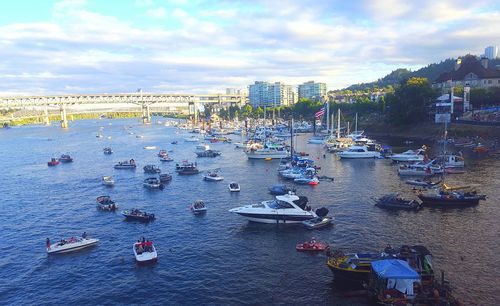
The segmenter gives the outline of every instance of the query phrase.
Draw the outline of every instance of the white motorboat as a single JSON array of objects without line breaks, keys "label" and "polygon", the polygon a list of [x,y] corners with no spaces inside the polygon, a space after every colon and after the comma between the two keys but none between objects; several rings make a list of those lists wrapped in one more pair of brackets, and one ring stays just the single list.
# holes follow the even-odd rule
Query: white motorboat
[{"label": "white motorboat", "polygon": [[398,174],[402,176],[430,176],[438,174],[443,174],[444,171],[442,167],[438,166],[434,166],[431,164],[435,161],[433,159],[431,162],[424,164],[420,163],[401,166],[398,169]]},{"label": "white motorboat", "polygon": [[134,159],[129,160],[131,161],[126,161],[120,162],[114,165],[114,168],[117,169],[136,169],[136,165],[137,166]]},{"label": "white motorboat", "polygon": [[393,154],[390,158],[395,162],[420,162],[424,160],[424,156],[425,150],[421,149],[417,149],[419,150],[409,150],[399,154]]},{"label": "white motorboat", "polygon": [[246,154],[249,159],[276,159],[287,158],[290,154],[288,150],[287,151],[285,147],[277,145],[267,146],[268,145],[261,146],[253,145],[245,151]]},{"label": "white motorboat", "polygon": [[205,213],[207,212],[207,208],[205,204],[202,200],[197,200],[191,205],[190,209],[191,207],[192,212],[196,214]]},{"label": "white motorboat", "polygon": [[118,207],[118,205],[112,200],[110,196],[109,196],[103,195],[105,196],[100,196],[96,198],[97,206],[97,208],[106,211],[115,211]]},{"label": "white motorboat", "polygon": [[223,177],[219,175],[218,171],[210,171],[205,175],[203,176],[204,180],[209,181],[222,181],[224,179]]},{"label": "white motorboat", "polygon": [[[70,237],[72,238],[63,239],[52,246],[50,243],[50,241],[47,237],[47,254],[56,254],[67,253],[76,251],[96,245],[100,240],[95,238],[79,237]],[[84,232],[84,236],[86,236],[85,234]]]},{"label": "white motorboat", "polygon": [[106,186],[114,186],[115,182],[113,177],[111,176],[103,176],[102,179],[102,184]]},{"label": "white motorboat", "polygon": [[143,148],[147,150],[152,150],[157,149],[157,146],[144,146]]},{"label": "white motorboat", "polygon": [[253,204],[231,209],[229,211],[246,218],[250,221],[262,223],[296,223],[315,218],[317,217],[316,213],[311,210],[309,206],[307,206],[307,197],[302,196],[300,197],[293,194],[287,194],[283,195],[277,196],[275,200],[264,201],[259,204]]},{"label": "white motorboat", "polygon": [[325,142],[325,137],[323,136],[313,136],[312,138],[308,139],[308,143],[311,144],[324,144]]},{"label": "white motorboat", "polygon": [[196,145],[195,149],[195,153],[198,152],[204,152],[210,150],[210,146],[208,144],[202,143],[203,144]]},{"label": "white motorboat", "polygon": [[198,142],[199,140],[199,138],[195,136],[190,136],[192,137],[184,138],[185,143],[186,142]]},{"label": "white motorboat", "polygon": [[461,168],[465,167],[465,162],[463,157],[461,156],[449,154],[447,154],[439,156],[437,160],[443,164],[445,168]]},{"label": "white motorboat", "polygon": [[170,162],[175,160],[168,155],[167,155],[165,156],[160,157],[160,161],[165,162]]},{"label": "white motorboat", "polygon": [[337,153],[340,158],[349,159],[353,159],[372,158],[376,158],[380,157],[380,152],[376,151],[369,151],[367,147],[365,146],[350,146],[348,150]]},{"label": "white motorboat", "polygon": [[240,186],[239,184],[235,182],[231,182],[229,185],[229,191],[232,192],[239,192],[240,190]]},{"label": "white motorboat", "polygon": [[142,264],[156,262],[158,258],[158,255],[156,249],[154,245],[151,241],[147,241],[143,242],[138,242],[134,243],[133,248],[134,255],[137,262],[137,263]]},{"label": "white motorboat", "polygon": [[149,189],[163,189],[164,187],[164,186],[159,179],[154,177],[149,177],[151,178],[146,178],[143,182],[143,186]]}]

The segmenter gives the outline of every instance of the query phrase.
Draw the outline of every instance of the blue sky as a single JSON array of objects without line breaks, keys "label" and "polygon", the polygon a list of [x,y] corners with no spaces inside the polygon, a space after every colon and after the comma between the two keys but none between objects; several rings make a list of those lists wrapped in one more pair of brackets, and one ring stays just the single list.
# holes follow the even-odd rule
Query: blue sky
[{"label": "blue sky", "polygon": [[469,53],[481,54],[487,45],[500,45],[500,3],[496,1],[429,0],[411,1],[388,0],[382,1],[365,0],[361,1],[221,0],[51,0],[4,1],[0,13],[0,95],[34,95],[72,93],[130,92],[140,88],[147,92],[190,93],[208,93],[223,92],[227,87],[244,89],[256,80],[279,81],[294,85],[311,80],[325,82],[330,89],[342,88],[355,83],[373,81],[400,67],[417,69],[430,63]]}]

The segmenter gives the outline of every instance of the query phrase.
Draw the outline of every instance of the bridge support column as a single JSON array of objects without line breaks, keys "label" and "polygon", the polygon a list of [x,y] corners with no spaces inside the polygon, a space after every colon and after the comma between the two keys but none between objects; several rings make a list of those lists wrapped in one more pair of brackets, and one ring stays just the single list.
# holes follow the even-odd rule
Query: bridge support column
[{"label": "bridge support column", "polygon": [[150,108],[149,105],[143,104],[142,107],[142,116],[143,124],[150,124],[151,120],[150,112]]},{"label": "bridge support column", "polygon": [[48,107],[46,104],[44,111],[44,123],[46,126],[50,125],[50,120],[48,111]]},{"label": "bridge support column", "polygon": [[68,124],[67,117],[66,108],[65,104],[61,104],[60,110],[61,124],[61,128],[68,128]]}]

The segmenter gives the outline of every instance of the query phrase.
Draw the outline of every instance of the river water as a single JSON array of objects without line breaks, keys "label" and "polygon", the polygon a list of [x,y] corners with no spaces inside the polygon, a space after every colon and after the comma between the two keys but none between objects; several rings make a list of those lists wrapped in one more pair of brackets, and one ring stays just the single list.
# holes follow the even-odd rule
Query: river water
[{"label": "river water", "polygon": [[[458,297],[468,304],[487,305],[499,304],[500,231],[499,160],[492,157],[467,160],[467,174],[448,177],[449,183],[476,184],[489,198],[476,207],[450,210],[424,209],[419,212],[391,212],[374,207],[371,198],[390,192],[398,192],[407,197],[415,196],[412,189],[397,176],[395,166],[388,160],[340,160],[317,145],[306,145],[307,135],[298,136],[298,151],[307,151],[322,169],[320,175],[335,176],[335,182],[322,182],[317,186],[298,186],[297,194],[308,196],[312,208],[327,207],[335,218],[334,227],[313,232],[307,231],[299,225],[270,225],[249,223],[239,216],[229,213],[227,209],[268,199],[267,188],[279,181],[276,171],[278,161],[251,161],[231,144],[211,144],[212,148],[222,150],[222,157],[195,159],[194,144],[182,141],[189,133],[160,125],[143,126],[135,120],[88,120],[72,122],[66,131],[57,127],[26,126],[0,130],[0,158],[2,165],[0,204],[1,253],[0,260],[0,298],[3,304],[15,305],[84,304],[160,304],[164,305],[293,304],[367,305],[365,299],[348,297],[335,283],[322,254],[313,255],[296,252],[295,245],[313,236],[345,251],[381,251],[386,245],[423,244],[434,254],[435,271],[444,270]],[[175,160],[196,160],[201,170],[221,168],[224,182],[204,182],[201,175],[175,176],[163,191],[150,191],[142,188],[143,164],[159,164],[156,150],[143,150],[147,144],[170,150]],[[79,235],[84,231],[101,240],[97,247],[68,255],[46,256],[45,239],[50,236],[52,240]],[[122,209],[136,207],[156,214],[157,220],[148,224],[126,222],[120,214],[97,211],[94,198],[108,193]],[[132,244],[143,235],[156,242],[160,261],[154,266],[137,267],[132,252]],[[206,216],[194,216],[187,208],[195,199],[202,199],[209,205]],[[46,161],[67,152],[76,160],[72,163],[47,168]],[[113,170],[114,163],[132,158],[139,162],[137,171]],[[101,186],[100,178],[104,175],[113,175],[117,183],[112,189]],[[227,186],[231,180],[239,182],[242,189],[238,194],[230,193]],[[162,172],[172,172],[176,163],[162,163]],[[101,148],[111,146],[116,153],[104,156]],[[100,125],[105,138],[96,138]],[[170,145],[172,140],[179,140],[179,145]]]}]

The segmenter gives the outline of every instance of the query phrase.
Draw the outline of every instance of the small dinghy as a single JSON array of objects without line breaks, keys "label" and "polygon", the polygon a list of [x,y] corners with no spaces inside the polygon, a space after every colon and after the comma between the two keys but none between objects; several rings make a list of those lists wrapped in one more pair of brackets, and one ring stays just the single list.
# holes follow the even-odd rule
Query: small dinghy
[{"label": "small dinghy", "polygon": [[47,163],[49,167],[50,166],[56,166],[60,164],[58,163],[60,163],[58,159],[54,158],[50,158],[52,159]]},{"label": "small dinghy", "polygon": [[100,209],[106,211],[115,211],[118,207],[118,205],[112,200],[111,200],[110,196],[103,195],[105,196],[100,196],[96,198],[97,206]]},{"label": "small dinghy", "polygon": [[67,154],[62,154],[60,158],[59,159],[60,162],[64,163],[68,163],[73,162],[73,158],[69,157],[71,156]]},{"label": "small dinghy", "polygon": [[106,186],[114,186],[115,182],[113,177],[111,176],[103,176],[102,179],[102,184]]},{"label": "small dinghy", "polygon": [[146,222],[151,221],[155,219],[155,215],[153,214],[149,214],[138,209],[132,209],[130,210],[126,210],[122,212],[122,215],[128,220],[136,220]]},{"label": "small dinghy", "polygon": [[402,209],[417,210],[421,208],[421,203],[415,200],[407,200],[402,198],[396,193],[392,193],[383,196],[380,198],[375,200],[375,206],[377,206],[381,208],[394,209]]},{"label": "small dinghy", "polygon": [[152,241],[146,240],[143,238],[142,242],[140,241],[134,243],[133,248],[134,255],[136,260],[138,264],[144,264],[157,262],[158,257],[156,249]]},{"label": "small dinghy", "polygon": [[172,180],[172,175],[170,174],[160,174],[159,177],[160,182],[164,183],[169,182]]},{"label": "small dinghy", "polygon": [[129,160],[131,161],[126,161],[120,162],[116,164],[115,164],[114,168],[117,169],[136,169],[136,165],[137,166],[134,159]]},{"label": "small dinghy", "polygon": [[49,237],[46,241],[47,249],[47,254],[59,254],[72,252],[80,250],[94,246],[99,242],[99,239],[86,237],[88,236],[84,231],[82,237],[74,237],[63,239],[55,244],[51,245]]},{"label": "small dinghy", "polygon": [[148,177],[150,178],[146,178],[143,182],[143,186],[146,188],[151,189],[158,189],[163,190],[164,188],[164,186],[158,178],[152,177]]},{"label": "small dinghy", "polygon": [[107,147],[103,149],[103,153],[106,155],[109,155],[113,153],[113,150],[111,148]]},{"label": "small dinghy", "polygon": [[239,184],[235,182],[231,182],[229,185],[229,191],[232,192],[239,192],[240,190],[240,186]]},{"label": "small dinghy", "polygon": [[196,200],[190,207],[193,213],[197,214],[206,213],[207,209],[207,208],[205,204],[202,200]]},{"label": "small dinghy", "polygon": [[161,170],[158,166],[154,165],[147,165],[143,167],[144,173],[150,173],[152,174],[161,173]]},{"label": "small dinghy", "polygon": [[329,211],[328,210],[328,209],[323,207],[316,210],[316,215],[319,217],[308,220],[302,221],[303,225],[308,229],[313,230],[311,229],[316,229],[328,226],[330,225],[333,219],[332,217],[328,217],[327,215]]},{"label": "small dinghy", "polygon": [[296,246],[296,250],[299,251],[306,251],[319,252],[324,251],[328,248],[328,244],[322,243],[315,240],[317,239],[313,238],[310,241],[299,244]]},{"label": "small dinghy", "polygon": [[410,179],[405,181],[406,184],[422,187],[429,188],[433,188],[439,186],[439,183],[440,185],[442,181],[433,182],[428,180],[416,179]]},{"label": "small dinghy", "polygon": [[210,171],[203,177],[205,181],[222,181],[224,178],[218,174],[218,171],[214,170],[215,171]]}]

